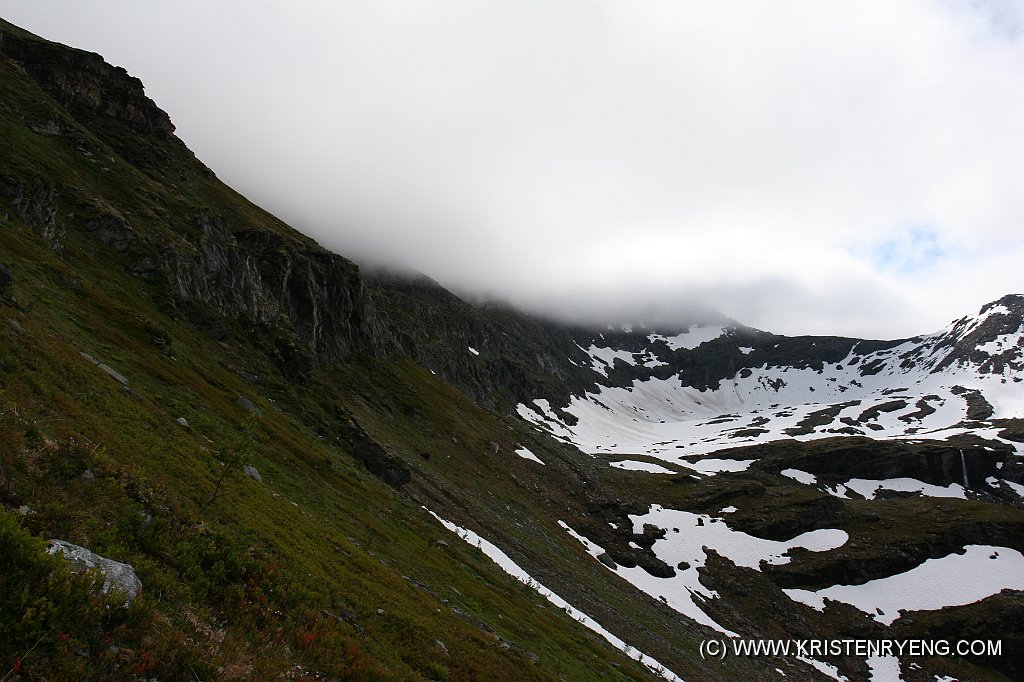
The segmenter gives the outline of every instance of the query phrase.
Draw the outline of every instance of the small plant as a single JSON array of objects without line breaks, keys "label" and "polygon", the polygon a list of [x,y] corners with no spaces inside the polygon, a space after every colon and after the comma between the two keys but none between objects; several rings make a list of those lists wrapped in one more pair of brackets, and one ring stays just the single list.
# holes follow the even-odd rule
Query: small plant
[{"label": "small plant", "polygon": [[449,675],[448,667],[438,662],[433,662],[428,665],[431,678],[435,680],[447,680]]},{"label": "small plant", "polygon": [[255,447],[255,417],[249,416],[246,421],[240,434],[223,449],[217,462],[221,465],[219,471],[214,490],[211,496],[202,507],[203,512],[216,501],[225,481],[233,472],[242,470],[248,461]]}]

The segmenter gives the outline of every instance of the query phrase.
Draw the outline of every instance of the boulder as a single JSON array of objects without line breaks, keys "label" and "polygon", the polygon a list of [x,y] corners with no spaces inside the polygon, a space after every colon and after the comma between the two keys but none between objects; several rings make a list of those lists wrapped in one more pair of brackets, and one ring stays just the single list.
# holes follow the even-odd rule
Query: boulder
[{"label": "boulder", "polygon": [[243,468],[243,472],[249,477],[258,482],[262,483],[262,478],[260,474],[256,468],[250,465],[245,465]]},{"label": "boulder", "polygon": [[115,590],[125,596],[125,607],[129,606],[132,599],[142,590],[142,584],[132,566],[106,558],[94,553],[87,549],[62,540],[52,539],[49,543],[48,553],[53,554],[60,553],[76,572],[91,569],[98,569],[104,576],[104,582],[102,590],[105,594]]},{"label": "boulder", "polygon": [[245,396],[239,396],[237,402],[241,407],[251,414],[257,417],[261,417],[262,413],[261,409]]},{"label": "boulder", "polygon": [[126,387],[129,383],[129,380],[125,376],[104,363],[99,363],[98,367],[117,381]]}]

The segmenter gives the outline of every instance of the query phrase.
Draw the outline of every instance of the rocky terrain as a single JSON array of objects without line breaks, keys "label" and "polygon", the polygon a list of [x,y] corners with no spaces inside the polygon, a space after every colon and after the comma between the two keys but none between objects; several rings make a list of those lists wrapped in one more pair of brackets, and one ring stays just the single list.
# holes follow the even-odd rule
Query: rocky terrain
[{"label": "rocky terrain", "polygon": [[[5,570],[0,597],[0,666],[6,679],[784,679],[1021,679],[1024,577],[1024,296],[1008,295],[936,333],[895,341],[779,336],[722,319],[649,330],[639,320],[598,329],[571,327],[505,307],[465,302],[423,276],[363,272],[236,194],[191,153],[139,81],[96,55],[52,43],[0,21],[0,545]],[[993,639],[1002,641],[1001,655],[703,657],[702,641],[731,638]],[[126,595],[103,571],[107,565],[130,577]],[[90,559],[75,564],[46,541]]]}]

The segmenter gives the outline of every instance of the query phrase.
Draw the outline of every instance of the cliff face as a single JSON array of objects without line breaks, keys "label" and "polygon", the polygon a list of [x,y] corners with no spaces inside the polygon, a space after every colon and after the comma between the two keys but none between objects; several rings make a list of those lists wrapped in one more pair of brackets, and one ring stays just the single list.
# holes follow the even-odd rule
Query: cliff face
[{"label": "cliff face", "polygon": [[204,306],[213,314],[276,329],[293,339],[284,368],[291,378],[303,375],[317,362],[337,361],[353,353],[373,351],[365,333],[365,299],[362,282],[355,265],[339,256],[255,227],[231,231],[222,217],[200,209],[192,219],[192,225],[199,233],[195,239],[181,238],[157,250],[155,265],[164,278],[175,303],[184,307]]},{"label": "cliff face", "polygon": [[[11,145],[10,156],[0,168],[0,199],[7,210],[70,261],[89,255],[113,260],[189,318],[234,320],[262,335],[286,377],[299,378],[316,363],[335,361],[356,353],[375,353],[367,331],[365,290],[356,265],[328,251],[246,202],[224,185],[176,138],[170,117],[145,95],[142,83],[121,68],[109,65],[98,55],[46,41],[0,21],[0,56],[13,84],[30,80],[48,96],[6,117],[26,142],[25,149]],[[35,146],[53,153],[55,164],[42,163]],[[66,172],[68,166],[82,168],[82,173]],[[11,92],[11,99],[30,90]]]},{"label": "cliff face", "polygon": [[115,119],[137,132],[166,140],[172,139],[175,128],[167,114],[145,95],[142,81],[128,74],[126,70],[106,63],[100,55],[68,47],[33,37],[8,25],[0,28],[0,48],[4,55],[19,63],[44,91],[79,122],[88,125],[103,117]]}]

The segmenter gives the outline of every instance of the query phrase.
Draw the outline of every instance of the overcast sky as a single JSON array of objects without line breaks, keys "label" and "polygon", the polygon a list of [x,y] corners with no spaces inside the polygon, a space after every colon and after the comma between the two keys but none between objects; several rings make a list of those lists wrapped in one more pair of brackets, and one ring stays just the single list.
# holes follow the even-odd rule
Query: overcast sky
[{"label": "overcast sky", "polygon": [[674,314],[694,304],[713,307],[746,324],[783,334],[820,333],[889,338],[933,331],[990,300],[1024,290],[1024,7],[1020,0],[786,1],[417,0],[313,1],[0,0],[3,17],[48,38],[100,53],[142,79],[150,96],[171,115],[181,138],[224,180],[326,246],[358,260],[406,264],[457,291],[506,298],[527,308],[628,318]]}]

